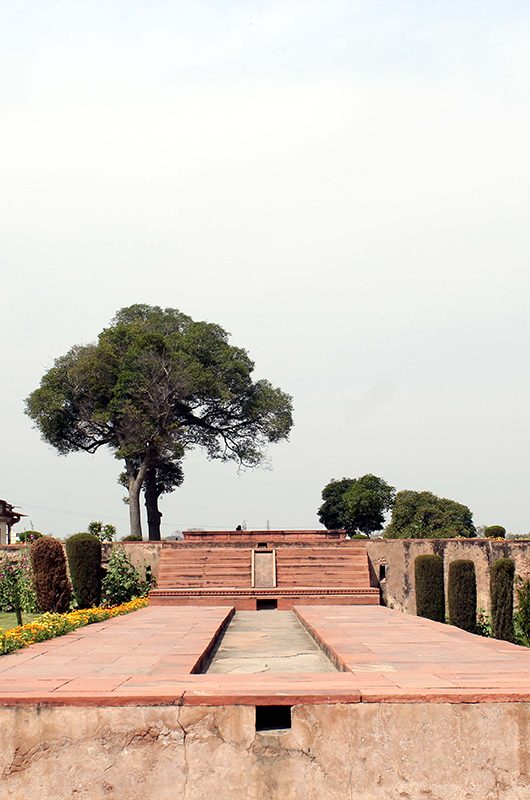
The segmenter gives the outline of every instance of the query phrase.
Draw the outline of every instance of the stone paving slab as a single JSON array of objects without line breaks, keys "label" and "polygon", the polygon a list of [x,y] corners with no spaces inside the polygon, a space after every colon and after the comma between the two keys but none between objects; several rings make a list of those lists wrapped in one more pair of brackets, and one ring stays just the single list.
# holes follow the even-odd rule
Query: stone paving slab
[{"label": "stone paving slab", "polygon": [[339,606],[334,607],[298,606],[295,612],[335,664],[353,675],[364,702],[431,702],[527,701],[530,697],[530,649],[505,642],[469,634],[457,628],[379,607],[347,608]]},{"label": "stone paving slab", "polygon": [[341,672],[230,674],[191,674],[201,662],[204,650],[210,648],[234,611],[226,607],[154,607],[93,625],[0,658],[0,705],[102,705],[283,705],[337,703],[425,703],[530,702],[530,649],[468,634],[458,629],[374,606],[299,606],[295,611]]}]

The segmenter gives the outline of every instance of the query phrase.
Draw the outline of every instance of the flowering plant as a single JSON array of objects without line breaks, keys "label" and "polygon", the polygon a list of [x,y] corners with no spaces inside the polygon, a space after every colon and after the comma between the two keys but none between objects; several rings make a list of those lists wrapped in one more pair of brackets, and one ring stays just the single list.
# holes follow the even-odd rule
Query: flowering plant
[{"label": "flowering plant", "polygon": [[103,621],[121,615],[135,611],[148,605],[148,600],[144,598],[138,598],[127,603],[109,608],[96,607],[88,609],[80,609],[63,614],[53,613],[44,613],[31,622],[5,631],[0,631],[0,656],[35,643],[63,635],[86,625]]},{"label": "flowering plant", "polygon": [[23,613],[36,613],[37,609],[35,592],[33,586],[32,570],[28,552],[25,547],[18,560],[12,560],[5,556],[0,559],[0,611],[10,612],[16,611],[18,607]]}]

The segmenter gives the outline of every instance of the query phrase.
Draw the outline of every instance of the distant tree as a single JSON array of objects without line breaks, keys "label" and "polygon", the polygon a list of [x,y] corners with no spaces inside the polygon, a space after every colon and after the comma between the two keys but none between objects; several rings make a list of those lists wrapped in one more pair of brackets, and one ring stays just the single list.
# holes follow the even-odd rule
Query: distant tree
[{"label": "distant tree", "polygon": [[440,498],[429,492],[421,492],[406,490],[397,493],[393,507],[391,521],[384,533],[385,538],[437,538],[474,537],[476,533],[472,518],[472,513],[468,507],[455,501],[444,498]]},{"label": "distant tree", "polygon": [[139,496],[150,469],[180,461],[183,451],[196,446],[203,448],[210,459],[235,460],[239,465],[253,467],[263,462],[266,444],[286,439],[292,426],[292,398],[265,380],[252,381],[254,366],[246,351],[229,344],[228,335],[219,325],[195,321],[175,309],[135,305],[121,310],[93,344],[74,347],[45,373],[38,388],[26,400],[26,412],[34,420],[44,439],[62,454],[81,451],[93,453],[102,446],[108,446],[117,458],[125,462],[129,500],[130,532],[141,536]]},{"label": "distant tree", "polygon": [[31,530],[26,530],[28,531],[17,532],[18,541],[22,543],[29,543],[43,537],[43,534],[37,531]]},{"label": "distant tree", "polygon": [[319,521],[329,530],[342,529],[344,525],[344,506],[343,497],[347,489],[349,489],[353,483],[354,479],[344,478],[340,480],[332,480],[326,485],[322,491],[322,498],[323,502],[318,511]]},{"label": "distant tree", "polygon": [[327,484],[322,493],[323,503],[319,510],[319,519],[328,529],[343,528],[351,534],[362,533],[369,535],[375,531],[382,529],[384,524],[385,514],[392,506],[395,495],[395,489],[382,479],[370,474],[353,479],[334,480]]},{"label": "distant tree", "polygon": [[87,528],[87,532],[95,536],[102,542],[112,542],[116,535],[116,527],[109,523],[105,524],[100,521],[91,521]]},{"label": "distant tree", "polygon": [[484,528],[484,536],[487,538],[497,538],[506,539],[506,530],[504,526],[498,525],[492,525]]}]

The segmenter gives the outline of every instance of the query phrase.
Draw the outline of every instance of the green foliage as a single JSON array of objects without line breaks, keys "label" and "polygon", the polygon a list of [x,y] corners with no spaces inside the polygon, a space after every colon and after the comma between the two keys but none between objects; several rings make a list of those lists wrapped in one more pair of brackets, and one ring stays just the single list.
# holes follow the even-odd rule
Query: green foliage
[{"label": "green foliage", "polygon": [[150,583],[142,579],[138,571],[131,562],[122,546],[114,546],[108,563],[102,586],[102,596],[104,604],[110,606],[119,605],[137,597],[144,597],[149,593]]},{"label": "green foliage", "polygon": [[488,526],[484,528],[484,536],[488,538],[502,538],[502,539],[506,538],[506,530],[503,526],[497,525],[491,525],[493,526]]},{"label": "green foliage", "polygon": [[513,559],[501,558],[494,562],[490,571],[490,581],[491,603],[493,636],[497,639],[514,642],[514,628],[513,609],[515,566]]},{"label": "green foliage", "polygon": [[416,612],[418,616],[445,623],[444,566],[442,557],[434,554],[427,554],[416,557],[414,563],[415,579]]},{"label": "green foliage", "polygon": [[142,541],[142,535],[130,534],[126,536],[124,536],[121,540],[122,542],[137,541]]},{"label": "green foliage", "polygon": [[370,474],[354,479],[333,480],[324,487],[322,494],[323,503],[318,511],[320,522],[325,525],[327,529],[344,529],[350,533],[363,533],[369,535],[373,532],[383,527],[385,513],[393,504],[395,493],[395,489],[382,479]]},{"label": "green foliage", "polygon": [[37,531],[28,530],[30,531],[24,531],[17,533],[17,538],[20,543],[30,543],[38,538],[42,538],[43,534]]},{"label": "green foliage", "polygon": [[352,486],[354,479],[343,478],[342,480],[332,480],[326,485],[322,491],[322,498],[323,502],[318,511],[319,521],[329,530],[342,529],[344,524],[344,510],[343,497],[347,489]]},{"label": "green foliage", "polygon": [[28,552],[25,550],[15,562],[5,556],[0,559],[0,612],[15,612],[17,603],[22,613],[34,613],[38,611],[35,592],[33,585],[33,576]]},{"label": "green foliage", "polygon": [[450,499],[440,498],[429,492],[419,492],[407,490],[397,493],[393,507],[391,522],[384,532],[385,538],[435,538],[474,537],[476,533],[472,518],[472,513],[468,507]]},{"label": "green foliage", "polygon": [[485,637],[493,637],[491,617],[487,615],[486,610],[481,608],[477,610],[477,621],[475,631],[476,634]]},{"label": "green foliage", "polygon": [[10,560],[5,559],[1,567],[2,571],[0,574],[0,583],[7,602],[11,604],[16,616],[18,625],[22,625],[22,614],[18,589],[18,583],[19,571],[18,564]]},{"label": "green foliage", "polygon": [[517,610],[514,615],[515,636],[517,643],[525,646],[530,647],[530,579],[524,579],[517,577],[516,585],[517,605]]},{"label": "green foliage", "polygon": [[472,560],[455,560],[450,563],[448,578],[448,599],[449,623],[469,632],[475,632],[477,616],[477,596],[475,566]]},{"label": "green foliage", "polygon": [[101,541],[94,533],[79,533],[67,538],[65,545],[73,591],[78,608],[91,608],[99,605],[101,598]]},{"label": "green foliage", "polygon": [[116,529],[114,525],[110,524],[104,524],[100,521],[91,521],[88,526],[88,532],[96,536],[102,542],[112,542],[116,535]]},{"label": "green foliage", "polygon": [[67,574],[66,561],[62,544],[59,540],[49,537],[42,537],[31,544],[30,551],[34,580],[34,584],[38,606],[41,611],[63,613],[68,610],[71,599],[71,592]]}]

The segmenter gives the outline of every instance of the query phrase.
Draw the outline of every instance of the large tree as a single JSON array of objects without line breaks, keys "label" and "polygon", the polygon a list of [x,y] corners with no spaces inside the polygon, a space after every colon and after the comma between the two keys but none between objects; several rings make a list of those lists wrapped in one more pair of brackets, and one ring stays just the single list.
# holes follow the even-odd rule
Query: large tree
[{"label": "large tree", "polygon": [[157,472],[171,464],[179,464],[184,451],[197,446],[203,448],[209,458],[235,461],[242,466],[253,467],[263,462],[266,445],[287,438],[292,426],[291,397],[264,379],[252,381],[254,365],[246,351],[230,344],[227,332],[217,324],[193,320],[175,309],[135,305],[120,310],[94,344],[75,346],[45,373],[38,388],[26,400],[26,412],[34,420],[44,439],[62,454],[80,451],[92,453],[107,445],[117,458],[124,461],[129,499],[130,531],[141,536],[140,493],[147,479],[158,501]]},{"label": "large tree", "polygon": [[322,492],[323,503],[318,511],[320,522],[330,529],[344,529],[351,534],[363,533],[368,536],[375,531],[383,528],[386,513],[392,506],[396,490],[381,478],[373,475],[368,474],[355,479],[332,480],[324,488]]},{"label": "large tree", "polygon": [[391,521],[384,533],[385,538],[443,538],[464,537],[468,538],[476,536],[476,532],[473,522],[471,510],[466,506],[453,500],[438,497],[431,492],[406,490],[397,493],[392,513]]}]

